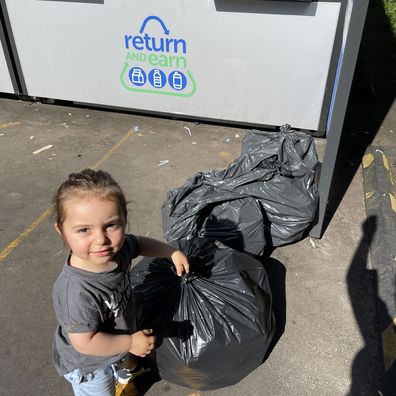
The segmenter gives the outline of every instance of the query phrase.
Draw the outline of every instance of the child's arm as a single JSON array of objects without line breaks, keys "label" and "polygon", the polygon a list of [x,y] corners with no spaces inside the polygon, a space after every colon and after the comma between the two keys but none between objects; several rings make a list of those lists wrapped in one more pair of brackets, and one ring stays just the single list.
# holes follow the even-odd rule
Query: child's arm
[{"label": "child's arm", "polygon": [[142,256],[157,257],[170,257],[175,265],[178,274],[180,277],[183,273],[183,269],[187,274],[189,271],[189,264],[187,258],[181,251],[166,243],[147,237],[140,236],[138,237],[140,244],[140,253]]},{"label": "child's arm", "polygon": [[83,354],[94,356],[110,356],[129,352],[135,355],[144,357],[154,349],[155,339],[150,328],[145,330],[139,331],[131,335],[116,335],[103,332],[77,333],[69,333],[69,339],[74,349]]}]

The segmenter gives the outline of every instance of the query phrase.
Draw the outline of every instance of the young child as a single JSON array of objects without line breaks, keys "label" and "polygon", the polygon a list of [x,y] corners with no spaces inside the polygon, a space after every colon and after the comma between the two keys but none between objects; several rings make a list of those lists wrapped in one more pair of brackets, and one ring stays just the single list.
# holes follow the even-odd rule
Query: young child
[{"label": "young child", "polygon": [[[53,302],[58,324],[54,338],[54,360],[57,371],[70,382],[76,395],[114,396],[118,363],[132,356],[144,357],[152,352],[155,346],[155,337],[151,329],[136,331],[134,300],[129,275],[132,260],[139,255],[157,257],[170,257],[173,261],[178,275],[189,272],[189,265],[186,257],[182,252],[167,244],[150,238],[125,234],[127,219],[127,207],[125,197],[120,187],[106,171],[86,169],[79,173],[73,173],[59,188],[54,197],[56,222],[55,227],[70,251],[63,268],[53,287]],[[129,367],[136,366],[136,358]]]}]

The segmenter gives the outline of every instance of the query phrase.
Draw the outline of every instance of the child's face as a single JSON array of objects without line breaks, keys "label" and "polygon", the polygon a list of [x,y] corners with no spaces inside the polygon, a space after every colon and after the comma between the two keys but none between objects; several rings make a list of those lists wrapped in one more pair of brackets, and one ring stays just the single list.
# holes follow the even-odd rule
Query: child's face
[{"label": "child's face", "polygon": [[71,198],[65,202],[65,219],[61,228],[57,226],[58,231],[64,240],[69,246],[72,252],[70,261],[71,265],[90,271],[96,272],[105,271],[109,269],[113,263],[112,259],[116,253],[120,250],[124,242],[125,234],[125,220],[123,219],[116,203],[109,200],[105,200],[90,196]]}]

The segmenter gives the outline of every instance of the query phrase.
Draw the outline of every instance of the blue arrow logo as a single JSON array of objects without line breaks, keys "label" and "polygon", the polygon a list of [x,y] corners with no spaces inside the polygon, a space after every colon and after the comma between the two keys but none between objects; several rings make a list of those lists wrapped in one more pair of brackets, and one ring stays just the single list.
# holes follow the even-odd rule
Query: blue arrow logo
[{"label": "blue arrow logo", "polygon": [[141,28],[140,28],[139,32],[141,35],[144,31],[147,24],[150,20],[156,20],[161,25],[165,35],[169,35],[170,32],[165,25],[163,21],[159,17],[155,16],[149,16],[147,17],[146,17],[142,24]]}]

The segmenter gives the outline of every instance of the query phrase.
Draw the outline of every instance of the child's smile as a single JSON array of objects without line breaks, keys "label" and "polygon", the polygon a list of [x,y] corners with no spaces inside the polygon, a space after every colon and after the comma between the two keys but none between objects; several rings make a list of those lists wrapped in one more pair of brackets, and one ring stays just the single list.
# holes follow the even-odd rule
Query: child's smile
[{"label": "child's smile", "polygon": [[124,242],[125,232],[125,221],[121,216],[120,212],[116,203],[110,200],[101,199],[91,195],[77,196],[65,201],[65,219],[63,225],[57,228],[64,240],[69,246],[72,252],[70,260],[70,265],[92,272],[99,272],[108,271],[115,268],[116,263],[112,261],[113,257],[121,248]]}]

